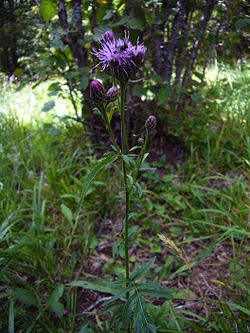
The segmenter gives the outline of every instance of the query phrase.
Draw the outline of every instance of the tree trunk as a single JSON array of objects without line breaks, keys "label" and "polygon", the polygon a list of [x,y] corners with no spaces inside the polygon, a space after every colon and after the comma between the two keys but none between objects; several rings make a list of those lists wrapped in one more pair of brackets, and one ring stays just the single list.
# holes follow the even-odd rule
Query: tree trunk
[{"label": "tree trunk", "polygon": [[71,33],[70,30],[67,17],[67,12],[64,0],[59,0],[59,21],[66,35],[66,40],[71,50],[73,57],[77,64],[79,68],[84,67],[86,64],[87,54],[86,49],[82,46],[78,44],[78,40],[83,37],[82,25],[81,6],[81,0],[72,0],[72,7],[73,21],[77,31],[75,34]]},{"label": "tree trunk", "polygon": [[173,63],[175,58],[175,51],[179,35],[179,33],[180,29],[183,24],[184,20],[185,9],[184,2],[183,0],[179,0],[178,2],[177,0],[177,12],[174,18],[173,23],[173,24],[170,36],[164,48],[164,57],[163,70],[163,74],[162,76],[164,81],[169,84],[171,79],[173,67]]},{"label": "tree trunk", "polygon": [[204,35],[210,18],[214,7],[217,2],[217,0],[207,0],[206,6],[205,6],[203,15],[197,30],[198,32],[195,39],[193,44],[192,47],[188,61],[188,62],[183,78],[182,83],[182,87],[185,88],[187,87],[190,77],[190,73],[196,58],[199,47]]},{"label": "tree trunk", "polygon": [[220,22],[213,36],[213,38],[210,46],[209,47],[207,55],[204,63],[202,77],[201,84],[203,84],[206,72],[206,69],[211,57],[212,52],[214,48],[216,41],[217,40],[221,29],[225,19],[227,15],[227,8],[225,12],[222,16],[220,20]]}]

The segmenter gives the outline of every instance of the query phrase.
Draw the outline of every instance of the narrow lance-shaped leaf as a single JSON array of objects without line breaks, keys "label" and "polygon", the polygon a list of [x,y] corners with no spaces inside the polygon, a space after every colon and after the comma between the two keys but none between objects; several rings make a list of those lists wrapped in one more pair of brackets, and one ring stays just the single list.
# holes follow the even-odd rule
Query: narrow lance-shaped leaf
[{"label": "narrow lance-shaped leaf", "polygon": [[131,275],[131,280],[134,280],[141,277],[145,274],[150,270],[154,263],[156,258],[155,257],[151,259],[146,265],[142,265],[141,268],[137,269],[134,270]]},{"label": "narrow lance-shaped leaf", "polygon": [[128,292],[132,289],[132,285],[129,285],[129,286],[119,292],[112,297],[106,302],[105,301],[105,305],[109,304],[109,303],[113,302],[118,299],[125,295]]},{"label": "narrow lance-shaped leaf", "polygon": [[137,294],[135,293],[131,296],[130,296],[126,303],[124,308],[123,311],[123,325],[126,330],[127,330],[130,324],[130,322],[133,310],[135,300],[137,296]]},{"label": "narrow lance-shaped leaf", "polygon": [[89,290],[93,290],[99,292],[115,295],[117,292],[118,291],[106,285],[101,281],[93,281],[77,280],[79,281],[74,281],[72,282],[67,284],[67,286],[74,287],[80,287]]},{"label": "narrow lance-shaped leaf", "polygon": [[88,188],[91,183],[95,178],[97,175],[105,166],[110,164],[115,161],[117,157],[117,153],[115,152],[110,152],[107,156],[100,161],[91,171],[88,175],[83,187],[81,195],[76,211],[74,215],[74,218],[78,215],[79,211]]},{"label": "narrow lance-shaped leaf", "polygon": [[9,312],[9,328],[8,332],[10,333],[14,333],[14,302],[12,298],[10,299]]}]

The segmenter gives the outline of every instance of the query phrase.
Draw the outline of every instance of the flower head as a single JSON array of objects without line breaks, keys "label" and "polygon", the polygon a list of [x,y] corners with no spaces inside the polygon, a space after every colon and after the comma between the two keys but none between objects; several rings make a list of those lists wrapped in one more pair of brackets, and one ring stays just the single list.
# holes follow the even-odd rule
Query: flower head
[{"label": "flower head", "polygon": [[95,104],[99,103],[103,101],[104,101],[105,97],[105,91],[103,86],[101,82],[97,80],[94,80],[90,82],[89,89],[89,93],[91,101]]},{"label": "flower head", "polygon": [[116,39],[111,37],[111,31],[107,31],[104,35],[103,40],[101,43],[101,47],[98,51],[94,50],[93,53],[99,59],[99,63],[97,65],[101,65],[103,71],[109,67],[112,69],[114,76],[120,80],[124,80],[128,79],[131,74],[137,72],[142,61],[144,57],[146,50],[142,42],[140,45],[138,38],[136,45],[134,45],[130,42],[129,37],[126,33],[123,39],[114,40]]},{"label": "flower head", "polygon": [[156,117],[154,115],[150,115],[147,119],[145,123],[145,127],[148,129],[153,128],[156,126]]},{"label": "flower head", "polygon": [[119,91],[120,90],[116,87],[115,86],[111,87],[106,93],[106,96],[107,102],[112,103],[110,102],[114,102],[117,99]]}]

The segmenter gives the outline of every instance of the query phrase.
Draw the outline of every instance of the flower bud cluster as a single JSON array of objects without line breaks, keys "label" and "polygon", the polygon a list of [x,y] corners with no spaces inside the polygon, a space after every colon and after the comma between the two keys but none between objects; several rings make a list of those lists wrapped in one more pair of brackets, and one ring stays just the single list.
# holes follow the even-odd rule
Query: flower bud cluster
[{"label": "flower bud cluster", "polygon": [[106,92],[101,82],[97,80],[94,80],[90,82],[89,89],[89,96],[90,100],[94,105],[98,105],[106,102],[109,103],[114,102],[117,98],[119,93],[119,89],[118,88],[114,86],[109,89]]}]

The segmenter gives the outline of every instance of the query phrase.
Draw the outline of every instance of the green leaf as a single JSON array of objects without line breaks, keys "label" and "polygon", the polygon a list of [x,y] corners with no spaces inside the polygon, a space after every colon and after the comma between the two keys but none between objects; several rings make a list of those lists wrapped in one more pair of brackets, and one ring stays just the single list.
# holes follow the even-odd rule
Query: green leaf
[{"label": "green leaf", "polygon": [[137,182],[136,181],[135,185],[137,189],[138,193],[139,200],[142,196],[143,192],[141,187],[139,183]]},{"label": "green leaf", "polygon": [[134,269],[132,273],[131,272],[131,276],[130,279],[132,280],[136,280],[138,278],[142,277],[144,275],[150,270],[153,265],[155,261],[156,257],[152,258],[145,266],[144,264],[138,269]]},{"label": "green leaf", "polygon": [[138,85],[138,84],[134,86],[132,92],[133,90],[133,95],[139,97],[140,97],[146,93],[144,88],[140,85]]},{"label": "green leaf", "polygon": [[118,239],[115,243],[112,249],[112,254],[113,258],[117,255],[121,256],[122,257],[124,249],[123,243],[123,239]]},{"label": "green leaf", "polygon": [[58,318],[62,318],[63,316],[64,308],[63,304],[59,303],[61,302],[56,301],[52,303],[50,307],[53,312],[55,313]]},{"label": "green leaf", "polygon": [[123,316],[122,321],[123,319],[123,325],[126,330],[128,330],[128,326],[129,327],[132,314],[134,303],[137,296],[137,294],[135,293],[131,296],[130,296],[126,303],[124,308],[123,311]]},{"label": "green leaf", "polygon": [[160,88],[160,89],[157,95],[158,99],[158,104],[161,105],[165,104],[167,100],[167,99],[171,97],[173,93],[172,89],[170,85],[165,85],[164,87]]},{"label": "green leaf", "polygon": [[76,217],[78,214],[84,198],[89,186],[91,183],[95,178],[100,171],[106,166],[110,164],[115,161],[117,157],[117,153],[113,151],[112,151],[95,166],[88,175],[83,187],[81,195],[74,217]]},{"label": "green leaf", "polygon": [[80,281],[74,281],[70,283],[67,284],[67,286],[74,287],[80,287],[84,289],[91,290],[95,291],[110,294],[114,294],[118,291],[106,285],[101,281],[93,281],[91,282],[83,280],[78,280]]},{"label": "green leaf", "polygon": [[127,155],[121,154],[121,156],[124,162],[128,165],[129,165],[130,161],[129,156]]},{"label": "green leaf", "polygon": [[151,317],[145,310],[145,306],[144,301],[140,294],[136,290],[137,297],[135,303],[135,307],[134,314],[135,312],[134,321],[134,332],[139,333],[150,333],[148,332],[156,333],[156,328]]},{"label": "green leaf", "polygon": [[238,19],[235,23],[236,30],[237,29],[241,29],[246,27],[250,25],[250,19],[248,18],[240,18],[242,19]]},{"label": "green leaf", "polygon": [[14,302],[12,298],[10,299],[9,310],[9,325],[8,332],[10,333],[14,333]]},{"label": "green leaf", "polygon": [[21,68],[17,68],[16,70],[15,68],[14,75],[18,77],[19,77],[23,76],[24,73],[22,69]]},{"label": "green leaf", "polygon": [[160,88],[160,89],[157,95],[158,100],[158,104],[161,105],[165,104],[166,100],[167,100],[167,96],[166,91],[164,87]]},{"label": "green leaf", "polygon": [[149,296],[159,298],[173,299],[174,293],[175,290],[172,288],[167,288],[159,284],[155,283],[151,282],[153,283],[139,284],[138,286],[138,290],[142,293]]},{"label": "green leaf", "polygon": [[144,7],[146,22],[147,20],[148,26],[149,24],[150,28],[155,21],[155,14],[149,10],[145,8]]},{"label": "green leaf", "polygon": [[106,302],[105,301],[105,305],[106,305],[117,300],[123,296],[132,289],[132,285],[130,285],[128,286],[122,290],[117,293]]},{"label": "green leaf", "polygon": [[220,302],[221,304],[225,304],[229,306],[229,307],[237,310],[244,313],[248,316],[250,316],[250,310],[238,304],[237,304],[230,302]]},{"label": "green leaf", "polygon": [[82,90],[85,90],[88,86],[89,80],[87,76],[82,76],[80,80],[80,86]]},{"label": "green leaf", "polygon": [[144,22],[140,19],[136,18],[132,18],[127,22],[127,26],[132,29],[141,30],[143,30],[144,26]]},{"label": "green leaf", "polygon": [[57,6],[56,1],[52,0],[41,0],[41,2],[39,8],[39,13],[41,17],[42,17],[45,22],[49,21],[56,15],[58,11],[58,7]]},{"label": "green leaf", "polygon": [[29,305],[33,305],[35,306],[37,305],[37,301],[34,295],[28,290],[21,288],[17,288],[13,290],[13,294],[12,294],[14,298],[20,301],[21,303]]},{"label": "green leaf", "polygon": [[173,298],[176,299],[186,299],[190,297],[195,298],[196,296],[191,290],[187,289],[181,289],[174,292]]},{"label": "green leaf", "polygon": [[122,26],[126,25],[129,19],[129,17],[127,16],[123,16],[120,20],[112,24],[112,27],[121,26]]},{"label": "green leaf", "polygon": [[53,304],[54,302],[58,302],[58,300],[62,297],[64,289],[64,286],[61,284],[57,286],[53,291],[47,303],[49,305]]},{"label": "green leaf", "polygon": [[64,216],[68,221],[70,223],[74,222],[73,221],[73,214],[70,209],[70,207],[69,209],[66,205],[62,204],[61,205],[61,211]]},{"label": "green leaf", "polygon": [[41,111],[43,112],[47,112],[51,110],[55,107],[55,102],[53,100],[49,100],[51,101],[46,102],[43,107]]},{"label": "green leaf", "polygon": [[155,82],[155,83],[162,84],[163,82],[163,81],[160,75],[155,73],[151,73],[153,74],[150,74],[149,78],[151,78],[149,79]]},{"label": "green leaf", "polygon": [[106,14],[104,15],[102,19],[104,20],[108,20],[112,18],[113,14],[112,10],[106,10]]},{"label": "green leaf", "polygon": [[88,327],[88,323],[84,324],[83,325],[77,332],[78,333],[89,333]]}]

